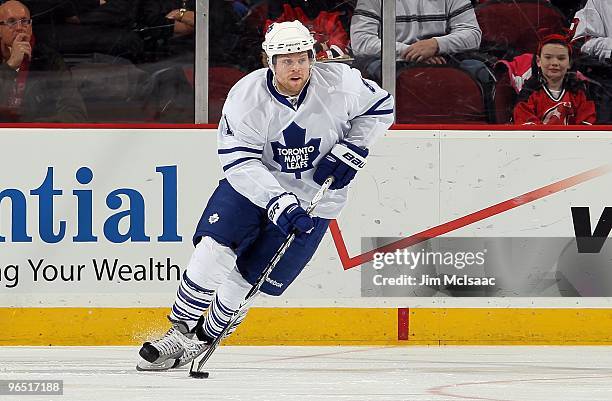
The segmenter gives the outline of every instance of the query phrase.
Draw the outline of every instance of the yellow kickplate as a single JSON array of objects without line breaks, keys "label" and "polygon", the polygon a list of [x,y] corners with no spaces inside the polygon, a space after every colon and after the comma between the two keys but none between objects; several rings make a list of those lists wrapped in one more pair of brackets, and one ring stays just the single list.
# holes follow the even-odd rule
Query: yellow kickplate
[{"label": "yellow kickplate", "polygon": [[[0,345],[136,345],[164,333],[169,326],[166,316],[169,312],[169,308],[0,308],[0,324],[4,332],[0,339]],[[261,345],[283,344],[300,345],[336,345],[397,344],[397,309],[390,308],[253,308],[240,328],[227,340],[226,344]]]},{"label": "yellow kickplate", "polygon": [[[612,310],[608,309],[426,308],[406,309],[386,308],[253,308],[245,321],[225,343],[229,345],[505,345],[543,345],[612,344]],[[0,324],[4,333],[0,338],[0,345],[136,345],[160,335],[168,329],[169,325],[165,317],[169,312],[169,308],[0,308]]]},{"label": "yellow kickplate", "polygon": [[507,308],[419,308],[410,310],[409,343],[417,345],[545,345],[612,345],[612,309],[581,309]]}]

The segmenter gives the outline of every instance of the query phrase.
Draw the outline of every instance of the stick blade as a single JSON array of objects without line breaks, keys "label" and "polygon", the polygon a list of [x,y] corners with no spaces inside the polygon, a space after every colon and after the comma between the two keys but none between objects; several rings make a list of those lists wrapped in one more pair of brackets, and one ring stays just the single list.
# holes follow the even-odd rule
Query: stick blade
[{"label": "stick blade", "polygon": [[209,372],[191,371],[189,372],[189,376],[193,378],[202,379],[209,378]]}]

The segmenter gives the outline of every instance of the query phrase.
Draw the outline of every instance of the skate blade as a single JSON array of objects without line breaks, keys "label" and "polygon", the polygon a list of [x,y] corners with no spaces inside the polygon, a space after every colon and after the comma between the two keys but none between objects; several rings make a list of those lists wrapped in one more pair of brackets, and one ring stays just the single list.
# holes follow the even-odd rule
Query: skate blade
[{"label": "skate blade", "polygon": [[141,358],[136,365],[136,371],[165,371],[175,367],[177,360],[173,359],[168,359],[160,363],[151,363]]}]

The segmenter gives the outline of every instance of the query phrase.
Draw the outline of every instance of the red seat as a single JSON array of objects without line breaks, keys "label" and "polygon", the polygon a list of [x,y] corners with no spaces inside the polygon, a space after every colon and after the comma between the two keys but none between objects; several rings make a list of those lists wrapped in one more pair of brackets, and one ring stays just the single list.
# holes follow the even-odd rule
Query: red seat
[{"label": "red seat", "polygon": [[496,74],[496,79],[494,100],[495,116],[495,122],[499,124],[506,124],[510,123],[513,115],[513,110],[516,99],[516,93],[510,81],[510,77],[506,71],[501,71]]},{"label": "red seat", "polygon": [[247,74],[235,67],[223,66],[216,67],[210,67],[209,72],[209,123],[218,123],[221,117],[223,105],[232,86],[243,77]]},{"label": "red seat", "polygon": [[560,32],[565,24],[565,19],[561,11],[544,0],[515,0],[509,1],[491,0],[476,7],[475,11],[482,33],[481,50],[488,51],[503,56],[510,56],[525,53],[535,53],[537,49],[537,31],[542,28],[548,28]]},{"label": "red seat", "polygon": [[456,67],[435,65],[409,67],[399,71],[396,86],[396,122],[407,124],[486,124],[487,120],[481,86],[466,72]]}]

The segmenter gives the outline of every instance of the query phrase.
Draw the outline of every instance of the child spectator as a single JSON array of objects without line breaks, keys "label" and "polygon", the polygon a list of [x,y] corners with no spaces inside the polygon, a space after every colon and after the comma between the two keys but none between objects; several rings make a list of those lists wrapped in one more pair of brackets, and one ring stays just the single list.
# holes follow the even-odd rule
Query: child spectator
[{"label": "child spectator", "polygon": [[540,41],[536,55],[536,69],[519,94],[518,101],[514,109],[514,124],[570,125],[583,124],[594,124],[596,120],[595,103],[587,98],[585,82],[577,78],[575,72],[570,71],[572,59],[572,49],[569,37],[558,34],[550,34],[545,36]]}]

